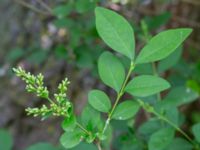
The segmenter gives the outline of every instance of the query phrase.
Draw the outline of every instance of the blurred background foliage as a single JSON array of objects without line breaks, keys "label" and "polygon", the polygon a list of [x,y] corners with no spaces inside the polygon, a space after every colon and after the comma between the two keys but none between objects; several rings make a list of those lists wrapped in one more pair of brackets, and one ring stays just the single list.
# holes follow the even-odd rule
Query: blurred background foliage
[{"label": "blurred background foliage", "polygon": [[[87,100],[87,93],[92,87],[103,89],[107,91],[112,98],[114,92],[102,85],[99,80],[96,67],[98,56],[104,49],[108,49],[99,37],[96,31],[95,27],[94,8],[99,5],[115,10],[127,18],[134,28],[138,46],[137,51],[145,44],[145,37],[144,28],[148,28],[153,35],[165,29],[181,27],[190,27],[194,29],[193,33],[183,46],[176,50],[174,54],[157,64],[159,73],[168,79],[176,90],[176,92],[172,93],[173,96],[182,95],[188,98],[189,105],[185,105],[180,108],[186,119],[186,123],[184,127],[190,134],[190,125],[200,121],[200,102],[195,100],[199,99],[197,95],[192,94],[188,95],[187,88],[189,87],[197,93],[200,93],[200,47],[199,43],[200,39],[200,0],[1,0],[0,3],[0,71],[0,127],[8,130],[0,130],[0,134],[7,138],[8,147],[3,150],[8,150],[11,144],[14,150],[25,149],[30,150],[41,149],[56,150],[53,146],[46,143],[39,144],[40,148],[28,147],[36,142],[50,142],[57,145],[61,131],[59,118],[55,118],[42,122],[38,119],[33,119],[26,116],[24,109],[28,106],[39,106],[42,102],[35,97],[24,92],[24,84],[14,77],[11,68],[19,65],[34,73],[42,72],[45,76],[47,85],[50,89],[54,90],[58,83],[66,76],[71,80],[69,94],[75,105],[77,114],[81,114],[80,113]],[[142,65],[135,70],[138,74],[142,73],[151,74],[151,67]],[[127,139],[133,136],[130,132],[129,136],[119,137],[119,141],[115,141],[112,147],[119,147],[120,143],[127,142]],[[127,130],[126,128],[116,126],[117,129]],[[93,146],[89,148],[83,144],[88,149],[95,149]],[[1,144],[2,140],[0,138],[0,149],[2,149]],[[127,149],[125,144],[121,149]]]}]

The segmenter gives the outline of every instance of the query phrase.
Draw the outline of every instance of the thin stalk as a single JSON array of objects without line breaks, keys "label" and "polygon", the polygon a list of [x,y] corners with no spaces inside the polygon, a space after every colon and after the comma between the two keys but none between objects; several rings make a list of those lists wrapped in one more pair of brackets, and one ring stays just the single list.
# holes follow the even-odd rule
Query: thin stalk
[{"label": "thin stalk", "polygon": [[98,142],[96,143],[98,150],[102,150],[100,142]]},{"label": "thin stalk", "polygon": [[145,110],[148,112],[153,114],[161,120],[162,120],[169,124],[170,125],[179,132],[190,142],[195,146],[196,146],[196,145],[190,137],[180,128],[174,123],[168,119],[164,116],[155,111],[154,107],[150,105],[147,103],[146,103],[139,99],[137,99],[138,102],[144,109]]},{"label": "thin stalk", "polygon": [[173,127],[179,132],[189,141],[194,145],[195,144],[191,138],[180,128],[174,123],[170,121],[170,120],[156,112],[155,110],[153,113],[153,114],[159,118],[167,123]]},{"label": "thin stalk", "polygon": [[90,135],[92,134],[79,123],[77,122],[76,124],[80,129],[86,133],[86,134]]},{"label": "thin stalk", "polygon": [[55,104],[51,98],[49,97],[47,97],[47,99],[50,103]]},{"label": "thin stalk", "polygon": [[112,116],[116,108],[117,104],[118,104],[120,99],[123,95],[124,93],[124,89],[127,83],[132,71],[133,71],[133,70],[135,66],[133,62],[134,61],[131,61],[129,69],[125,79],[120,90],[117,95],[117,97],[113,106],[109,114],[103,129],[102,134],[103,132],[103,135],[106,130],[110,122]]}]

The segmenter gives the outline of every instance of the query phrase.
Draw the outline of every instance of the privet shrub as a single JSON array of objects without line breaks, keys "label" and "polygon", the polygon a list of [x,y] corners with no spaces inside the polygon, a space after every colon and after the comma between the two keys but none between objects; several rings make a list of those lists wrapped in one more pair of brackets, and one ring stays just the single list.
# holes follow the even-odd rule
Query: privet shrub
[{"label": "privet shrub", "polygon": [[[123,146],[118,143],[116,149],[130,150],[190,150],[194,149],[199,150],[200,138],[200,124],[194,125],[191,130],[194,135],[194,138],[189,135],[181,129],[181,125],[183,125],[184,121],[182,116],[178,109],[179,106],[188,102],[195,100],[199,95],[189,89],[177,88],[171,91],[164,97],[159,93],[170,88],[170,83],[161,77],[159,77],[159,70],[169,68],[171,64],[165,63],[179,48],[182,43],[191,33],[193,29],[185,28],[171,29],[162,32],[152,37],[148,32],[144,22],[142,22],[143,31],[145,36],[146,44],[136,56],[135,50],[135,42],[134,31],[130,24],[120,15],[108,9],[98,7],[95,9],[96,21],[96,28],[100,36],[103,40],[114,52],[107,51],[102,53],[98,60],[98,70],[99,76],[103,83],[114,90],[116,94],[115,100],[111,101],[110,97],[104,91],[97,89],[91,90],[88,95],[88,105],[86,105],[80,117],[74,113],[74,106],[66,94],[70,82],[66,79],[59,84],[57,92],[51,98],[48,90],[43,81],[44,78],[42,74],[35,76],[19,67],[13,69],[17,76],[26,82],[26,90],[37,94],[37,96],[48,100],[50,104],[43,105],[39,108],[27,108],[26,112],[30,115],[42,117],[42,120],[52,116],[59,116],[63,117],[63,121],[61,125],[64,131],[60,138],[60,143],[67,149],[75,147],[83,141],[87,143],[95,144],[99,150],[104,149],[111,149],[111,145],[119,140],[119,137],[124,138]],[[146,121],[137,128],[133,127],[136,121],[135,116],[140,109],[145,109],[147,118]],[[134,75],[135,68],[143,64],[147,65],[152,64],[153,74],[140,74]],[[116,123],[114,120],[119,120],[117,124],[121,124],[127,126],[128,130],[125,134],[120,134],[124,132],[116,132]],[[129,66],[127,69],[122,61],[128,62]],[[126,94],[132,96],[128,99],[122,98]],[[181,93],[178,91],[185,91],[185,93]],[[176,59],[176,55],[172,60]],[[156,64],[158,62],[158,69]],[[91,149],[95,149],[93,146]]]}]

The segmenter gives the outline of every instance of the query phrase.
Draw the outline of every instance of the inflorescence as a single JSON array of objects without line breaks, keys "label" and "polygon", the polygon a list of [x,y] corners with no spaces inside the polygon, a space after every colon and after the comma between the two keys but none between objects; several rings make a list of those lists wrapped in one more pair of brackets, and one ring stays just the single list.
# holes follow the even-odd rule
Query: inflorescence
[{"label": "inflorescence", "polygon": [[49,101],[50,102],[49,106],[43,104],[42,107],[38,108],[39,107],[33,108],[29,108],[31,107],[26,108],[26,111],[28,115],[32,115],[35,117],[40,116],[44,118],[52,115],[55,116],[62,116],[69,117],[72,110],[72,106],[70,102],[67,97],[67,95],[66,93],[68,88],[67,88],[70,83],[66,77],[59,85],[58,88],[58,93],[55,93],[54,96],[55,100],[52,100],[49,96],[49,92],[46,86],[44,86],[44,77],[41,73],[37,75],[36,76],[31,74],[30,72],[26,72],[25,70],[20,67],[16,68],[13,68],[14,73],[15,71],[16,76],[20,77],[26,84],[26,89],[28,92],[35,93],[38,97],[43,98]]}]

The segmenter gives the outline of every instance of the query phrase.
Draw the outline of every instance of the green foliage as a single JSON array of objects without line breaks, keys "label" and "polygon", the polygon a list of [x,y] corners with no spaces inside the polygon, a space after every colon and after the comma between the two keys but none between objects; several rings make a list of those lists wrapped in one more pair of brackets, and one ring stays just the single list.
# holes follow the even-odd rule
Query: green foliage
[{"label": "green foliage", "polygon": [[176,50],[167,57],[159,62],[158,67],[158,72],[163,72],[176,65],[180,58],[182,53],[182,47],[178,47]]},{"label": "green foliage", "polygon": [[0,149],[5,150],[12,150],[13,144],[13,139],[9,132],[6,130],[0,129]]},{"label": "green foliage", "polygon": [[166,96],[163,101],[162,101],[157,105],[163,105],[161,106],[166,107],[171,108],[169,107],[173,106],[177,107],[182,105],[185,104],[189,103],[197,99],[198,97],[198,93],[197,93],[193,91],[189,88],[183,87],[175,87],[177,88],[173,88]]},{"label": "green foliage", "polygon": [[[75,4],[70,2],[71,8],[67,5],[62,5],[54,9],[53,13],[57,18],[57,26],[62,27],[66,25],[70,26],[74,37],[69,45],[75,49],[75,53],[78,61],[78,66],[86,66],[91,69],[96,59],[97,59],[99,77],[105,85],[109,86],[112,90],[116,91],[116,97],[111,99],[105,92],[97,89],[90,91],[88,95],[88,102],[81,113],[80,117],[73,112],[73,107],[66,94],[69,82],[66,78],[58,85],[58,93],[54,94],[54,99],[52,100],[49,95],[51,95],[48,90],[44,85],[42,73],[36,76],[26,72],[21,68],[13,69],[17,76],[22,78],[27,84],[26,88],[28,92],[36,93],[39,97],[49,100],[48,106],[44,105],[40,108],[26,108],[28,114],[45,118],[53,115],[63,117],[63,121],[61,125],[64,131],[60,138],[60,142],[64,148],[69,149],[75,147],[74,149],[83,149],[80,145],[87,143],[84,149],[109,149],[111,144],[115,143],[115,135],[119,136],[120,141],[123,145],[118,144],[120,149],[125,150],[129,149],[138,150],[143,150],[147,148],[150,150],[169,150],[175,148],[180,149],[186,146],[188,150],[192,147],[196,150],[200,149],[198,144],[186,133],[179,127],[184,123],[184,119],[178,109],[179,106],[194,101],[199,95],[190,89],[183,87],[173,87],[171,91],[164,96],[159,93],[170,88],[170,83],[163,78],[159,77],[159,73],[162,73],[177,63],[181,55],[182,49],[178,48],[189,35],[192,30],[188,28],[172,29],[162,32],[152,37],[148,30],[148,24],[142,21],[143,38],[148,42],[136,57],[135,54],[135,41],[133,29],[129,23],[120,15],[110,10],[100,7],[95,8],[96,26],[97,32],[103,40],[116,53],[107,52],[103,52],[98,59],[96,52],[93,59],[90,51],[93,47],[88,48],[86,44],[84,48],[76,46],[82,36],[82,28],[71,20],[66,20],[65,17],[69,15],[74,7],[78,13],[83,13],[88,12],[95,7],[97,1],[80,1]],[[137,129],[133,128],[134,125],[138,125],[134,117],[142,106],[147,117],[144,123]],[[123,129],[116,132],[111,121],[118,120],[126,130],[126,134]],[[199,123],[191,128],[197,142],[199,142]],[[126,93],[130,94],[131,100],[126,100],[119,102],[124,98]],[[66,47],[60,46],[59,55]],[[167,17],[160,22],[164,22],[169,18]],[[93,40],[88,39],[87,44]],[[176,135],[175,131],[181,133]],[[122,64],[121,59],[126,63]],[[159,61],[156,65],[154,61]],[[163,23],[157,23],[158,26]],[[187,140],[182,139],[181,136]],[[179,143],[183,145],[178,146]]]},{"label": "green foliage", "polygon": [[112,54],[109,52],[104,52],[100,57],[98,63],[98,65],[99,75],[101,79],[105,84],[114,89],[118,92],[119,92],[125,78],[125,70],[123,66],[119,60]]},{"label": "green foliage", "polygon": [[109,97],[103,92],[99,90],[93,90],[91,91],[90,92],[88,98],[89,104],[97,110],[103,112],[109,112],[109,111],[111,107],[111,105]]},{"label": "green foliage", "polygon": [[64,119],[62,123],[62,127],[64,131],[73,131],[75,129],[77,121],[76,122],[76,117],[73,115],[72,115],[69,117]]},{"label": "green foliage", "polygon": [[132,27],[130,25],[123,17],[112,11],[104,8],[98,7],[95,9],[96,19],[96,27],[99,34],[104,41],[114,50],[126,56],[131,59],[134,59],[134,52],[135,48],[134,35]]},{"label": "green foliage", "polygon": [[192,150],[193,146],[187,141],[185,139],[179,138],[175,138],[171,143],[168,148],[168,150],[175,150],[173,149],[178,150]]},{"label": "green foliage", "polygon": [[149,96],[157,93],[167,89],[170,87],[170,84],[165,80],[159,77],[148,75],[143,75],[136,77],[128,83],[128,84],[125,90],[129,93],[134,96],[143,97]]},{"label": "green foliage", "polygon": [[163,150],[172,142],[174,135],[174,130],[170,128],[164,128],[162,129],[161,129],[152,134],[148,143],[148,149],[151,150]]},{"label": "green foliage", "polygon": [[152,62],[157,61],[163,59],[168,56],[182,44],[183,41],[189,36],[192,31],[191,29],[184,28],[182,29],[171,29],[160,33],[151,39],[148,43],[141,51],[136,60],[137,65],[138,64]]},{"label": "green foliage", "polygon": [[139,109],[139,105],[138,103],[131,100],[126,100],[126,101],[119,104],[116,108],[113,114],[112,118],[118,120],[124,120],[132,118],[138,111]]},{"label": "green foliage", "polygon": [[25,150],[37,150],[41,149],[42,150],[59,150],[52,145],[48,143],[39,143],[32,145]]},{"label": "green foliage", "polygon": [[200,123],[196,124],[192,127],[192,131],[194,135],[196,140],[200,143]]},{"label": "green foliage", "polygon": [[60,139],[61,144],[66,148],[71,148],[77,145],[81,142],[82,134],[83,133],[79,130],[73,130],[75,131],[70,131],[63,134]]}]

